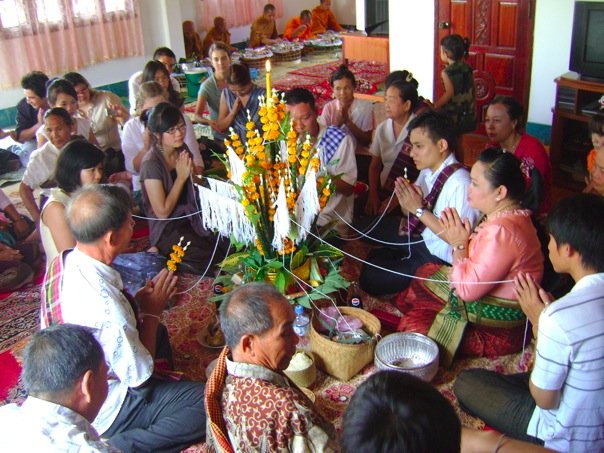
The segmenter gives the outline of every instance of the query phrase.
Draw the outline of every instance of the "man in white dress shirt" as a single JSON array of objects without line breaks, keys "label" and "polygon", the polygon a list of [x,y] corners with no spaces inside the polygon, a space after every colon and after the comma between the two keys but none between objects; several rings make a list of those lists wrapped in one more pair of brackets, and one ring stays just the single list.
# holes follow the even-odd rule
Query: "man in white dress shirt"
[{"label": "man in white dress shirt", "polygon": [[395,181],[395,192],[405,217],[386,216],[381,221],[382,239],[392,243],[405,243],[397,248],[384,248],[374,249],[366,260],[371,264],[365,264],[362,269],[359,282],[363,290],[374,295],[393,294],[407,288],[412,278],[383,270],[379,267],[412,276],[421,265],[431,262],[440,263],[451,263],[453,247],[438,235],[441,230],[439,219],[442,210],[448,207],[456,209],[462,219],[468,219],[470,225],[474,226],[479,213],[470,207],[467,198],[467,190],[470,183],[470,173],[456,159],[453,151],[457,140],[453,124],[446,115],[432,111],[428,111],[413,119],[409,125],[409,133],[412,146],[411,157],[420,173],[414,185],[401,176]]},{"label": "man in white dress shirt", "polygon": [[57,323],[69,323],[92,327],[105,353],[109,368],[108,376],[109,390],[107,398],[94,422],[95,429],[113,446],[123,451],[178,451],[205,438],[205,415],[203,399],[204,386],[198,383],[165,381],[154,378],[154,359],[163,358],[171,361],[171,352],[160,317],[168,299],[175,294],[176,277],[165,269],[143,287],[132,297],[125,292],[119,273],[110,266],[113,260],[128,247],[132,234],[133,223],[129,196],[122,187],[110,185],[91,185],[80,189],[73,197],[67,209],[68,224],[76,242],[75,249],[63,252],[53,260],[46,273],[42,298],[41,321],[42,327]]},{"label": "man in white dress shirt", "polygon": [[80,451],[106,453],[118,451],[102,441],[91,424],[98,413],[107,395],[107,367],[103,350],[89,328],[67,324],[52,326],[36,333],[28,344],[24,354],[22,377],[28,396],[22,405],[11,404],[0,408],[0,434],[3,451]]}]

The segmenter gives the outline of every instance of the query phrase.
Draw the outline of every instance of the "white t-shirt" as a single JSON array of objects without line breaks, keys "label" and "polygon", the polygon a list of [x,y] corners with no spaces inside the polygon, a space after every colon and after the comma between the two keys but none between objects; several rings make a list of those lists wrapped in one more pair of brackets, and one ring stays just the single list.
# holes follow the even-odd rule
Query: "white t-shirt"
[{"label": "white t-shirt", "polygon": [[[369,101],[354,99],[350,108],[350,119],[357,127],[363,131],[368,131],[373,130],[374,125],[373,116],[373,104]],[[334,126],[341,121],[341,112],[340,102],[336,99],[326,103],[319,118],[319,123],[325,126]],[[344,131],[352,135],[350,131],[346,125],[343,124],[339,127]]]},{"label": "white t-shirt", "polygon": [[536,407],[528,426],[527,433],[544,441],[545,447],[559,451],[571,452],[604,451],[604,273],[586,275],[578,281],[567,295],[545,307],[539,318],[538,340],[534,366],[531,375],[531,382],[540,389],[561,391],[559,407],[555,409],[547,410]]},{"label": "white t-shirt", "polygon": [[381,158],[383,167],[380,176],[380,185],[383,187],[386,182],[387,178],[408,134],[407,128],[411,120],[415,118],[415,114],[411,114],[410,118],[402,129],[397,137],[394,136],[394,129],[393,120],[389,118],[384,121],[377,126],[369,151],[371,155]]},{"label": "white t-shirt", "polygon": [[44,183],[54,178],[56,164],[60,151],[49,141],[31,153],[22,181],[23,183],[32,189],[37,189]]},{"label": "white t-shirt", "polygon": [[[432,213],[439,218],[443,210],[448,207],[455,208],[462,219],[468,218],[472,226],[474,226],[479,216],[479,212],[470,207],[467,197],[467,190],[470,183],[470,177],[469,172],[465,169],[458,169],[446,181],[440,193],[432,210]],[[434,255],[448,263],[452,263],[452,247],[433,232],[429,228],[425,228],[422,234],[426,246],[432,255]],[[458,162],[452,153],[451,153],[434,173],[429,169],[421,170],[415,184],[420,187],[425,197],[429,194],[441,171],[449,165]]]},{"label": "white t-shirt", "polygon": [[[352,135],[346,134],[332,158],[325,166],[327,173],[331,175],[341,175],[341,180],[353,186],[356,184],[357,176],[357,169],[355,151],[355,143]],[[338,220],[338,228],[343,234],[345,227],[340,217],[349,223],[353,220],[354,195],[347,196],[336,191],[332,195],[320,214],[317,223],[320,227],[334,220]],[[326,132],[328,128],[321,127],[317,142],[321,139]]]}]

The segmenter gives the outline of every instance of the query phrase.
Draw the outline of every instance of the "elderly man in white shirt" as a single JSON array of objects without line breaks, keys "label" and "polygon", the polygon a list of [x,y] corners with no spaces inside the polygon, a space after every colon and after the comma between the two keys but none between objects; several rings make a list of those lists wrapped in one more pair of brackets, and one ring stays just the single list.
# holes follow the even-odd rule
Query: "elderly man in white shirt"
[{"label": "elderly man in white shirt", "polygon": [[84,451],[94,453],[111,453],[119,451],[102,441],[96,430],[91,425],[107,395],[107,367],[103,350],[90,329],[74,325],[65,324],[52,326],[36,333],[28,344],[24,354],[22,377],[28,396],[21,406],[11,404],[0,408],[0,434],[4,451]]},{"label": "elderly man in white shirt", "polygon": [[50,265],[45,276],[41,315],[42,327],[57,323],[71,323],[96,328],[95,335],[103,348],[109,367],[108,375],[109,393],[94,423],[95,428],[113,446],[123,451],[177,451],[203,439],[205,435],[205,414],[203,406],[204,385],[198,383],[161,381],[153,377],[154,359],[164,358],[171,362],[171,352],[160,317],[168,299],[175,294],[176,276],[164,269],[132,297],[125,292],[119,273],[110,266],[113,260],[128,247],[132,234],[133,223],[129,198],[124,189],[110,185],[92,185],[83,188],[73,196],[67,210],[68,223],[76,242],[76,248],[62,252]]},{"label": "elderly man in white shirt", "polygon": [[395,192],[404,215],[403,219],[393,216],[382,218],[381,239],[393,244],[400,243],[400,246],[374,249],[367,258],[367,263],[362,268],[359,282],[362,289],[373,295],[391,294],[406,289],[417,269],[422,265],[430,262],[441,263],[451,263],[453,247],[438,235],[441,230],[439,219],[441,212],[448,207],[456,209],[462,219],[467,219],[472,226],[476,223],[479,213],[470,207],[467,198],[467,190],[470,183],[470,174],[457,160],[453,152],[456,136],[454,127],[447,116],[438,112],[428,111],[414,118],[408,126],[412,147],[411,156],[420,173],[414,185],[410,183],[401,175],[395,182]]},{"label": "elderly man in white shirt", "polygon": [[[19,188],[19,193],[24,205],[35,222],[39,221],[40,209],[35,200],[33,191],[43,186],[47,189],[55,185],[53,181],[56,164],[60,150],[70,141],[75,129],[75,122],[66,110],[56,107],[47,111],[44,116],[44,126],[49,141],[34,151],[31,155]],[[47,197],[49,193],[43,190],[42,195]],[[40,205],[44,204],[41,199]]]}]

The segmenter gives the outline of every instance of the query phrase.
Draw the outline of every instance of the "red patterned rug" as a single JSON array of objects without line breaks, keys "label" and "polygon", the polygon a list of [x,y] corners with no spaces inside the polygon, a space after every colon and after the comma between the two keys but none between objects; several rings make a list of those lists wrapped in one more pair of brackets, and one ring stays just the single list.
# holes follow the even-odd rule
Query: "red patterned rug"
[{"label": "red patterned rug", "polygon": [[[179,293],[173,306],[165,311],[162,320],[168,329],[173,349],[176,368],[192,380],[205,381],[205,372],[209,363],[218,356],[220,350],[205,347],[199,339],[200,335],[215,318],[216,311],[214,303],[207,301],[212,293],[212,280],[184,273],[179,279],[177,286]],[[39,295],[39,285],[33,285],[0,301],[0,354],[0,368],[3,374],[0,384],[4,396],[0,404],[22,400],[24,396],[21,386],[14,384],[14,377],[18,372],[18,359],[21,351],[38,325]],[[478,428],[484,427],[482,422],[469,416],[459,409],[452,388],[457,374],[464,369],[474,367],[496,370],[505,373],[514,373],[529,370],[534,352],[532,343],[525,352],[492,359],[457,359],[451,369],[440,368],[433,383],[456,408],[463,425]],[[356,376],[347,382],[342,382],[319,371],[317,379],[311,389],[315,393],[317,408],[340,429],[342,415],[356,388],[370,375],[377,370],[371,362]],[[401,316],[395,306],[388,300],[365,295],[363,301],[367,310],[380,310],[395,316]],[[357,280],[361,263],[351,258],[346,258],[341,270],[349,279]],[[355,241],[347,244],[345,249],[352,255],[362,259],[367,255],[369,247],[361,242]],[[148,243],[145,237],[133,242],[133,249],[144,250]],[[204,445],[191,446],[187,451],[192,452],[204,451]]]},{"label": "red patterned rug", "polygon": [[[385,81],[387,74],[386,64],[382,63],[367,61],[350,61],[348,67],[355,76],[357,83],[356,90],[361,93],[368,94],[372,94],[377,90],[377,86]],[[331,75],[339,66],[340,62],[331,62],[292,70],[288,73],[308,77],[317,78],[327,82]]]},{"label": "red patterned rug", "polygon": [[3,401],[7,399],[11,390],[17,385],[21,371],[21,367],[20,365],[13,355],[11,351],[6,351],[0,354],[0,369],[2,372],[0,375],[0,401]]}]

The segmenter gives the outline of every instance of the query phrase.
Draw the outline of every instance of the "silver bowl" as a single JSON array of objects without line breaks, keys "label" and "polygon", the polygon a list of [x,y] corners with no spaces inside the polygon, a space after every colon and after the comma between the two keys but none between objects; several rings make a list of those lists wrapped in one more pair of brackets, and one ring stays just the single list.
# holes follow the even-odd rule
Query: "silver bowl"
[{"label": "silver bowl", "polygon": [[410,332],[399,332],[384,337],[377,345],[375,350],[374,363],[379,370],[391,370],[409,373],[425,381],[430,382],[438,372],[439,356],[438,345],[430,338],[422,334]]}]

